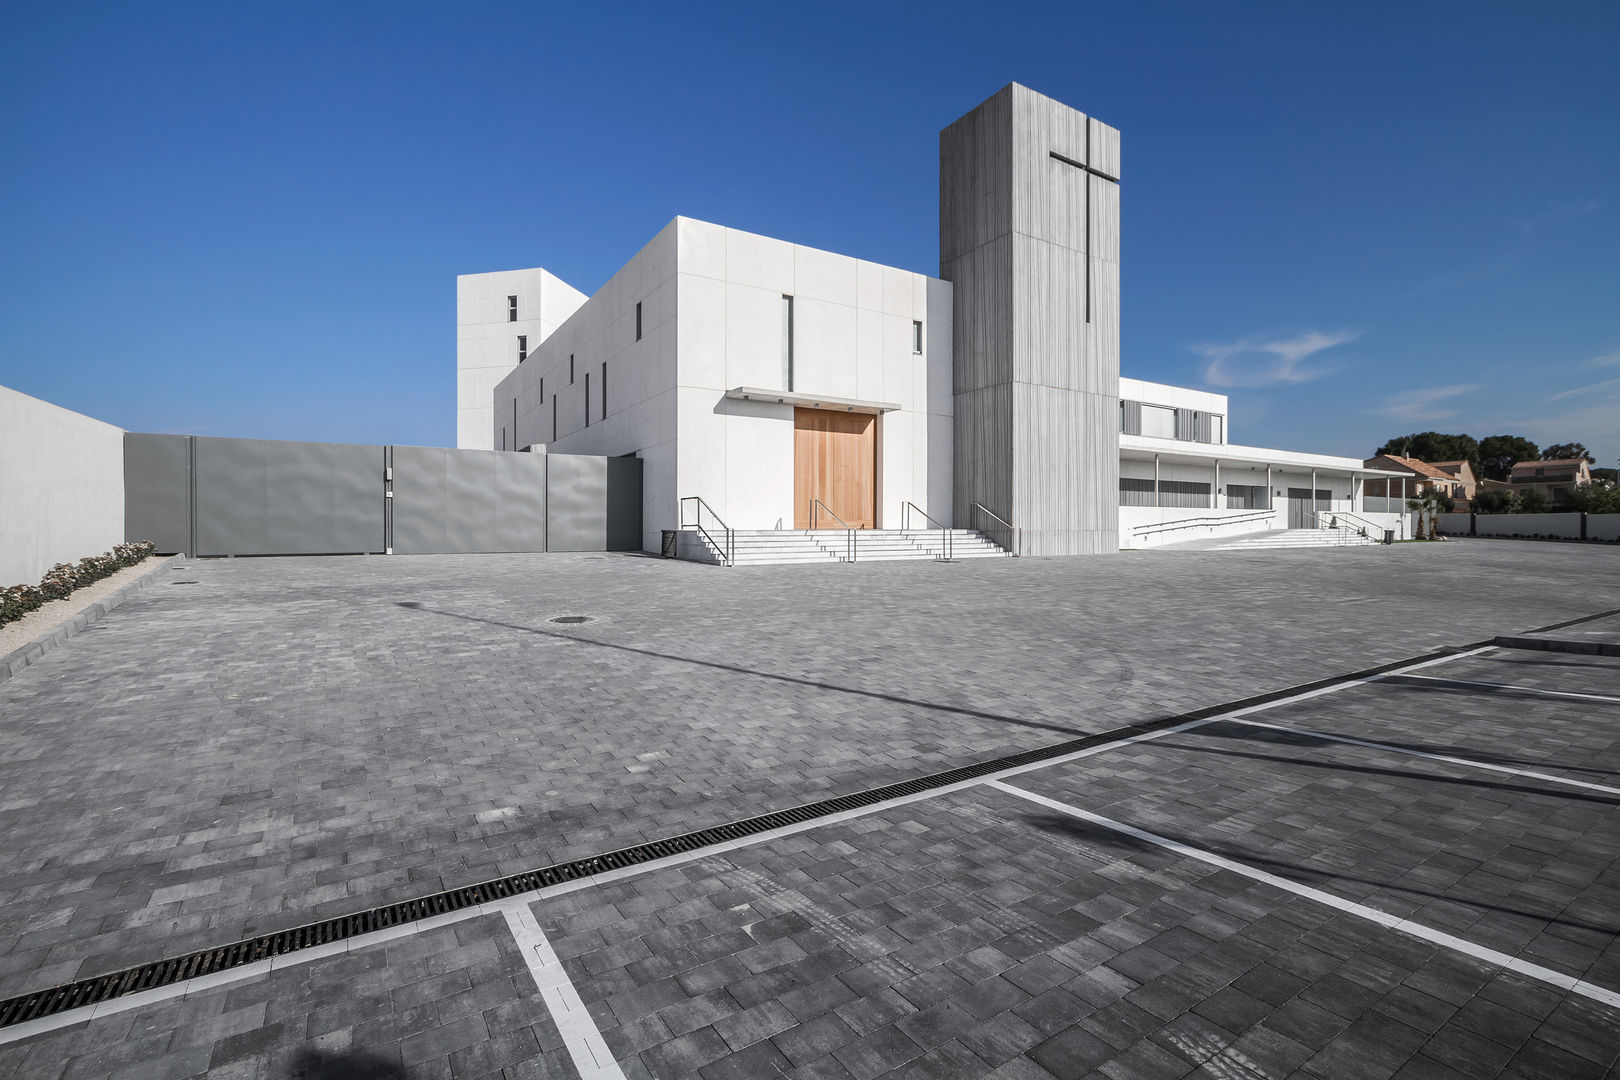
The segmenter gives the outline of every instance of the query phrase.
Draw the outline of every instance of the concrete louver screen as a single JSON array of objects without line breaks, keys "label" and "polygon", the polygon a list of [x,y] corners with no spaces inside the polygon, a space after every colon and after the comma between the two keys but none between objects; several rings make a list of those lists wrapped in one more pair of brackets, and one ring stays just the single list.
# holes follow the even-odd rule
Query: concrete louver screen
[{"label": "concrete louver screen", "polygon": [[641,545],[641,461],[633,459],[449,449],[277,441],[127,433],[125,437],[125,538],[155,540],[159,551],[204,556],[376,553],[420,554],[565,550],[638,550]]}]

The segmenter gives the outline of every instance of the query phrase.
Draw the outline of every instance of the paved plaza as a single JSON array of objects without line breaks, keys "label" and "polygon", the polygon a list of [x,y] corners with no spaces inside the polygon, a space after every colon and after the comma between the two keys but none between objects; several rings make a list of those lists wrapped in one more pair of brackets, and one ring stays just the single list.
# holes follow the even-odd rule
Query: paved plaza
[{"label": "paved plaza", "polygon": [[[314,953],[0,1030],[0,1077],[816,1077],[1606,1077],[1620,1055],[1620,687],[1619,615],[1542,633],[1556,648],[1482,647],[1383,676],[1320,688],[636,869],[516,898]],[[0,998],[760,814],[1272,693],[1620,608],[1620,548],[1502,541],[1247,553],[1157,551],[1088,558],[721,569],[620,554],[182,560],[99,622],[0,686]]]}]

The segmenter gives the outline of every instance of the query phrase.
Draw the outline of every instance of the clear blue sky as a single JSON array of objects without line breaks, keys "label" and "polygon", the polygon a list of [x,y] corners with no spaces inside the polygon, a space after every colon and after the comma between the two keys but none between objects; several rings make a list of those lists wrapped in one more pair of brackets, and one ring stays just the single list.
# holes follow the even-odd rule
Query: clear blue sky
[{"label": "clear blue sky", "polygon": [[1424,429],[1582,441],[1611,466],[1620,446],[1620,3],[1479,3],[810,5],[6,4],[0,24],[0,383],[133,429],[360,442],[454,443],[454,275],[540,264],[590,293],[677,213],[937,274],[937,131],[1011,80],[1090,112],[1124,131],[1123,368],[1126,375],[1231,392],[1234,441],[1364,456],[1386,437]]}]

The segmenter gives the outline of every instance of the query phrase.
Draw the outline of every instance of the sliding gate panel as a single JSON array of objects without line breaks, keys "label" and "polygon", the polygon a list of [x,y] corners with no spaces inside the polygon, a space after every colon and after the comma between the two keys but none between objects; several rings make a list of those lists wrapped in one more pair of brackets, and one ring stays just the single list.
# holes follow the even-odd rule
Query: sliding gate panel
[{"label": "sliding gate panel", "polygon": [[190,439],[183,435],[130,433],[125,434],[125,541],[152,540],[158,553],[192,554],[191,523],[192,519],[191,490]]},{"label": "sliding gate panel", "polygon": [[399,446],[393,447],[393,551],[399,554],[506,552],[536,552],[546,550],[546,454]]},{"label": "sliding gate panel", "polygon": [[642,541],[642,461],[635,458],[553,454],[549,456],[548,550],[557,551],[641,550]]},{"label": "sliding gate panel", "polygon": [[380,446],[196,437],[194,477],[197,556],[364,553],[384,551],[383,450]]}]

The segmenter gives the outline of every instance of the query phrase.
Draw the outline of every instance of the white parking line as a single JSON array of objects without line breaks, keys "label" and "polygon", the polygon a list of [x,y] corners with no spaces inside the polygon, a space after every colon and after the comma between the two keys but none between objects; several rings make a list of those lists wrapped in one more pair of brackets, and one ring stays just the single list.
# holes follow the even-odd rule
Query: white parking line
[{"label": "white parking line", "polygon": [[1619,788],[1523,769],[1499,765],[1471,759],[1411,749],[1373,741],[1329,734],[1309,729],[1271,724],[1254,720],[1235,718],[1231,722],[1259,728],[1294,734],[1310,738],[1364,747],[1459,765],[1529,778],[1616,795],[1620,795]]},{"label": "white parking line", "polygon": [[1376,678],[1383,680],[1395,678],[1468,688],[1504,690],[1533,695],[1564,699],[1585,700],[1608,703],[1620,704],[1620,697],[1605,695],[1553,690],[1493,682],[1390,673]]},{"label": "white parking line", "polygon": [[1016,797],[1111,830],[1119,832],[1326,905],[1396,931],[1461,953],[1482,961],[1578,994],[1613,1008],[1620,1008],[1620,993],[1543,966],[1525,961],[1416,922],[1375,909],[1179,842],[998,781],[992,781],[990,786]]},{"label": "white parking line", "polygon": [[527,904],[512,904],[504,908],[505,919],[571,1056],[582,1080],[626,1080],[596,1024]]},{"label": "white parking line", "polygon": [[[1054,758],[1003,770],[980,777],[763,832],[751,836],[548,887],[510,899],[495,901],[369,933],[161,988],[124,995],[96,1005],[74,1009],[0,1029],[0,1045],[80,1023],[95,1016],[124,1011],[250,979],[327,956],[366,949],[381,942],[516,908],[527,911],[528,905],[554,897],[650,873],[903,806],[940,797],[1008,777],[1057,766],[1143,742],[1366,685],[1372,679],[1358,678],[1138,735],[1114,740]],[[1396,671],[1414,671],[1488,652],[1484,647],[1404,666]]]}]

